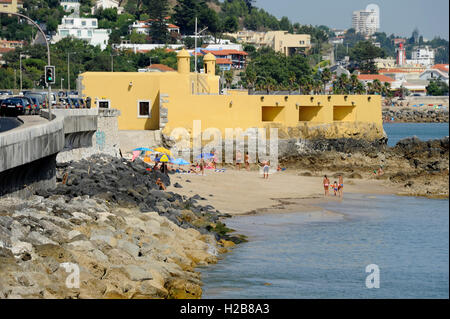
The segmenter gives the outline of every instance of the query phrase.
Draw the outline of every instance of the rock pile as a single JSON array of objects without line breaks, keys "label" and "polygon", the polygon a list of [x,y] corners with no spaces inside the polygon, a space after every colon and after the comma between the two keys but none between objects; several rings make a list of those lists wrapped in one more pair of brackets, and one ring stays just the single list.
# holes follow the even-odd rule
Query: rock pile
[{"label": "rock pile", "polygon": [[418,109],[404,108],[398,109],[384,108],[382,113],[383,119],[387,121],[402,122],[436,122],[440,123],[445,122],[449,122],[449,114],[448,109]]},{"label": "rock pile", "polygon": [[[58,169],[58,185],[56,189],[39,193],[28,199],[6,198],[0,199],[0,298],[199,298],[202,292],[199,273],[193,271],[196,266],[217,262],[217,255],[243,239],[227,235],[228,229],[218,219],[225,216],[210,207],[197,204],[203,199],[197,195],[188,199],[173,193],[157,190],[156,179],[160,178],[166,185],[170,183],[170,178],[162,173],[147,171],[144,163],[139,160],[133,163],[103,155],[98,155],[82,161],[61,165]],[[79,288],[69,287],[66,282],[69,274],[63,266],[68,263],[79,268],[80,274]]]}]

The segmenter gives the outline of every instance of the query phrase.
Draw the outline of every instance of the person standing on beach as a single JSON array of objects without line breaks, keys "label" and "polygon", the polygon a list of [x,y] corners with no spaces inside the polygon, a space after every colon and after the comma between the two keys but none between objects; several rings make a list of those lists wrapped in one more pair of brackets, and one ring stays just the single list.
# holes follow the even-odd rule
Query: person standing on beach
[{"label": "person standing on beach", "polygon": [[250,163],[250,158],[248,152],[246,152],[245,157],[245,166],[247,171],[251,170],[250,169],[249,165]]},{"label": "person standing on beach", "polygon": [[329,194],[329,189],[330,181],[327,176],[328,175],[325,175],[323,181],[323,183],[325,194],[323,195],[328,196]]},{"label": "person standing on beach", "polygon": [[263,161],[261,166],[260,164],[260,168],[262,165],[263,171],[263,179],[268,179],[270,168],[270,162],[268,161],[264,161]]},{"label": "person standing on beach", "polygon": [[240,166],[242,161],[242,155],[239,150],[238,152],[237,150],[236,155],[236,166],[238,169],[239,170],[240,170]]},{"label": "person standing on beach", "polygon": [[343,197],[343,189],[344,185],[343,180],[343,176],[341,175],[339,175],[339,180],[338,189],[339,197]]},{"label": "person standing on beach", "polygon": [[202,157],[200,164],[200,170],[202,174],[203,175],[204,175],[204,171],[205,163]]}]

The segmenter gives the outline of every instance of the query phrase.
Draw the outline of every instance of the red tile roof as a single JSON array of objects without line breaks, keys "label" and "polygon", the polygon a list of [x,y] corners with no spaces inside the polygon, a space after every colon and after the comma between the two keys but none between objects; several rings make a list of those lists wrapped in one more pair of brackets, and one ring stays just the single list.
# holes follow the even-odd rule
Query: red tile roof
[{"label": "red tile roof", "polygon": [[394,82],[394,79],[391,78],[387,76],[379,74],[360,74],[359,76],[358,74],[358,79],[362,81],[372,81],[377,79],[381,82]]},{"label": "red tile roof", "polygon": [[232,61],[230,59],[222,58],[217,58],[216,60],[216,64],[220,65],[219,64],[225,65],[226,64],[232,64]]},{"label": "red tile roof", "polygon": [[5,53],[10,52],[16,50],[13,48],[0,48],[0,53]]},{"label": "red tile roof", "polygon": [[179,27],[173,24],[168,24],[168,28],[179,29]]},{"label": "red tile roof", "polygon": [[378,71],[380,74],[387,73],[413,73],[411,72],[419,73],[426,69],[425,68],[421,69],[416,69],[410,70],[412,69],[393,68],[387,68],[383,69],[379,69]]},{"label": "red tile roof", "polygon": [[437,64],[433,66],[432,65],[432,69],[437,69],[443,72],[448,73],[449,73],[449,64]]},{"label": "red tile roof", "polygon": [[149,66],[146,68],[151,69],[155,69],[159,70],[163,72],[170,72],[175,71],[174,69],[166,65],[162,64],[153,64]]},{"label": "red tile roof", "polygon": [[210,53],[216,56],[220,56],[237,55],[248,55],[248,53],[244,51],[232,50],[203,50],[201,51],[205,53]]}]

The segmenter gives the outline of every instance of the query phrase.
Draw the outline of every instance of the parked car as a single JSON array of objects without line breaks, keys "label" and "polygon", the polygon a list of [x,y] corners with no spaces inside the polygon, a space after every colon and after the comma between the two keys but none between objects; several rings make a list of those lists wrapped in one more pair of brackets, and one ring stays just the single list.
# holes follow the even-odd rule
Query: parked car
[{"label": "parked car", "polygon": [[31,99],[33,103],[32,104],[32,112],[29,114],[33,114],[35,115],[39,114],[39,112],[41,108],[41,104],[39,102],[38,98],[34,97],[30,97],[30,99]]},{"label": "parked car", "polygon": [[25,114],[25,109],[26,105],[24,105],[24,100],[18,97],[11,97],[13,98],[8,98],[2,101],[0,105],[0,108],[2,115],[6,115],[10,113],[14,113],[16,115],[21,115]]},{"label": "parked car", "polygon": [[34,108],[34,104],[30,97],[23,96],[16,96],[14,97],[22,100],[22,104],[24,107],[23,112],[22,114],[26,115],[31,114]]},{"label": "parked car", "polygon": [[79,98],[69,98],[69,99],[74,107],[77,108],[86,108],[85,101],[83,99]]}]

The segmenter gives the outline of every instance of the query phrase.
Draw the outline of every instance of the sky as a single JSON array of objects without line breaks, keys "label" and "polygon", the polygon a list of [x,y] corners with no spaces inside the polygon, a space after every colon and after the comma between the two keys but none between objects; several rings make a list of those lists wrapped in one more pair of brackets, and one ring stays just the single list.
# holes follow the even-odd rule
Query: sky
[{"label": "sky", "polygon": [[293,23],[298,22],[302,24],[325,25],[334,28],[343,29],[347,29],[351,27],[352,12],[365,9],[366,6],[371,3],[377,4],[380,8],[380,31],[384,32],[388,35],[393,34],[401,36],[411,36],[413,30],[417,27],[420,33],[426,39],[431,39],[438,35],[442,38],[449,39],[449,0],[378,0],[372,1],[352,0],[256,0],[255,6],[262,8],[277,17],[287,16]]}]

